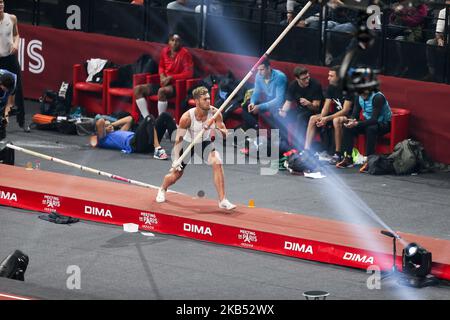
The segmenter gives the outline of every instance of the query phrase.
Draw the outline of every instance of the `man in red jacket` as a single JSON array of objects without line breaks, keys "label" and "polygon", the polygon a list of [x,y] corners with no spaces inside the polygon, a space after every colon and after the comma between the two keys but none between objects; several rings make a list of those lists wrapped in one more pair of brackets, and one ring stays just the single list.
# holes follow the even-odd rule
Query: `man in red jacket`
[{"label": "man in red jacket", "polygon": [[188,79],[193,77],[193,62],[192,57],[188,50],[181,45],[181,39],[179,35],[175,34],[170,34],[169,39],[168,46],[162,49],[160,56],[159,68],[160,82],[159,88],[149,84],[139,85],[134,88],[135,92],[136,102],[139,108],[147,110],[148,106],[145,97],[158,93],[158,114],[165,112],[167,108],[168,102],[167,100],[175,95],[175,80]]}]

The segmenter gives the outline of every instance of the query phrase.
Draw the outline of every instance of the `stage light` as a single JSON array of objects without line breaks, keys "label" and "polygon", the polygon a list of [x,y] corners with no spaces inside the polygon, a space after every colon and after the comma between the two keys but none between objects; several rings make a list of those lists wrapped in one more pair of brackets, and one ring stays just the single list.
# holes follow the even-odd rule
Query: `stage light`
[{"label": "stage light", "polygon": [[418,249],[419,248],[415,245],[409,245],[405,250],[405,254],[410,257],[416,254],[416,253]]},{"label": "stage light", "polygon": [[403,271],[405,274],[419,277],[423,277],[427,275],[431,272],[432,256],[431,252],[429,252],[415,243],[410,243],[403,251]]},{"label": "stage light", "polygon": [[410,243],[403,249],[402,256],[402,265],[404,276],[402,283],[409,286],[420,288],[426,286],[433,285],[437,283],[437,279],[430,274],[432,266],[432,253],[427,250],[416,243]]},{"label": "stage light", "polygon": [[29,257],[25,254],[19,250],[15,250],[14,252],[4,259],[0,265],[0,277],[10,278],[16,280],[24,281],[24,275],[28,265],[29,261]]}]

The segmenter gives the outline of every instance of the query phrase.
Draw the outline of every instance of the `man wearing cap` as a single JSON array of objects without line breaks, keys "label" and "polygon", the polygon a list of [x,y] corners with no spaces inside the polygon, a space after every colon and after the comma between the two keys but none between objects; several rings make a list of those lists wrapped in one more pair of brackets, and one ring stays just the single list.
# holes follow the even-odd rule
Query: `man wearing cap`
[{"label": "man wearing cap", "polygon": [[188,50],[181,45],[181,39],[179,35],[175,34],[170,34],[168,44],[161,52],[160,57],[159,67],[160,83],[159,88],[149,84],[139,85],[134,88],[135,92],[136,102],[140,110],[148,110],[147,102],[145,97],[158,93],[158,113],[159,115],[167,110],[168,103],[168,99],[175,96],[175,81],[178,80],[193,78],[193,62],[192,57]]}]

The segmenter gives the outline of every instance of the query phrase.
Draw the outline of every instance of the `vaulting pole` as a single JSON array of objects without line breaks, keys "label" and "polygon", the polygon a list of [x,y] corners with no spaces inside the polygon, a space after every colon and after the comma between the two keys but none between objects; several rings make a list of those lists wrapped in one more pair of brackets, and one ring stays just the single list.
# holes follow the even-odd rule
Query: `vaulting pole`
[{"label": "vaulting pole", "polygon": [[[309,1],[297,15],[293,20],[285,29],[273,43],[265,53],[256,63],[250,71],[242,80],[239,84],[230,95],[223,103],[214,115],[208,124],[208,127],[212,125],[213,122],[217,117],[230,102],[243,86],[250,78],[256,71],[258,66],[262,63],[264,59],[268,57],[276,47],[293,27],[297,24],[300,19],[308,9],[309,9],[313,2]],[[204,133],[207,128],[203,128],[201,132],[197,135],[181,156],[175,161],[172,164],[172,168],[175,168],[179,166],[187,155],[190,154],[190,151],[194,145],[200,141]]]}]

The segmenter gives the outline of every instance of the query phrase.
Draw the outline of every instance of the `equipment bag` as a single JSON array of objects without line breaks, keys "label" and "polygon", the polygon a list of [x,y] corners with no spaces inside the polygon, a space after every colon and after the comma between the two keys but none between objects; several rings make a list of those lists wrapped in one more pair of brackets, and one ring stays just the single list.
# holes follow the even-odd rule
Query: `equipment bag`
[{"label": "equipment bag", "polygon": [[42,95],[39,99],[40,103],[40,113],[44,115],[59,116],[66,116],[70,113],[72,98],[72,85],[63,81],[58,92],[51,90],[45,90]]},{"label": "equipment bag", "polygon": [[393,164],[393,160],[391,159],[386,155],[371,155],[369,156],[368,157],[368,170],[367,172],[372,175],[374,175],[395,174],[395,172]]},{"label": "equipment bag", "polygon": [[312,172],[316,170],[318,166],[318,157],[314,155],[307,150],[302,151],[304,152],[298,153],[293,153],[288,157],[287,164],[287,169],[292,173],[308,172]]},{"label": "equipment bag", "polygon": [[389,155],[389,159],[392,159],[395,172],[398,175],[410,174],[416,172],[424,172],[429,171],[432,166],[432,162],[429,158],[425,152],[423,145],[419,142],[411,139],[407,139],[398,143],[394,148],[393,153]]},{"label": "equipment bag", "polygon": [[56,124],[57,131],[64,134],[69,134],[73,135],[77,134],[77,129],[76,125],[77,119],[73,119],[66,117],[57,117]]},{"label": "equipment bag", "polygon": [[37,129],[44,130],[57,130],[56,116],[52,116],[43,114],[34,114],[32,118],[32,122]]}]

